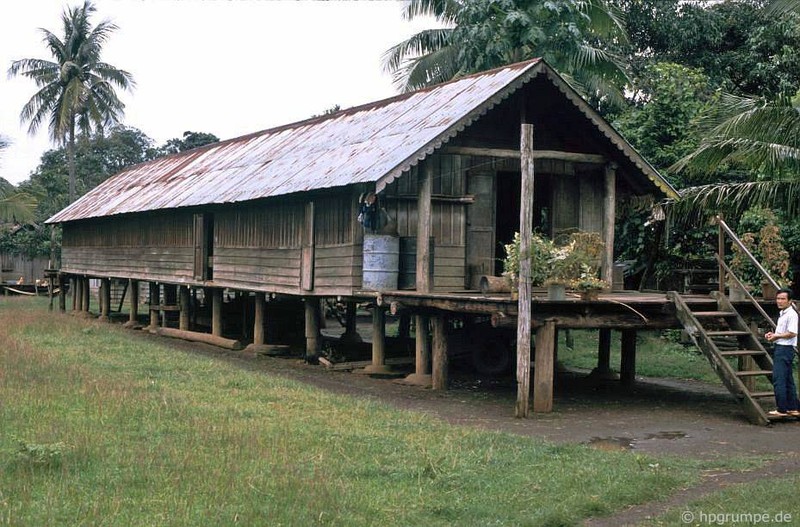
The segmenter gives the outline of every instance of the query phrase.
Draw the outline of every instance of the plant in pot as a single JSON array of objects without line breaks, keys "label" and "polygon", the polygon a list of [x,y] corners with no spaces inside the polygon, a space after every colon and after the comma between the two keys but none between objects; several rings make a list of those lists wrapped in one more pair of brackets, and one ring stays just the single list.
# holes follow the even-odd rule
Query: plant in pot
[{"label": "plant in pot", "polygon": [[576,263],[575,242],[572,241],[566,245],[559,247],[553,246],[548,262],[549,270],[547,278],[544,281],[544,285],[547,287],[549,300],[564,300],[565,296],[566,288],[576,276]]},{"label": "plant in pot", "polygon": [[[531,270],[531,286],[542,286],[549,273],[551,255],[553,251],[553,243],[539,234],[533,234],[529,241]],[[519,285],[520,257],[520,233],[515,233],[512,243],[504,245],[506,255],[503,261],[503,275],[510,284],[512,296],[516,294]]]},{"label": "plant in pot", "polygon": [[597,270],[593,269],[590,265],[583,263],[580,267],[580,272],[579,277],[571,281],[571,287],[580,293],[583,300],[595,300],[599,297],[599,292],[609,288],[610,284],[606,281],[597,277]]}]

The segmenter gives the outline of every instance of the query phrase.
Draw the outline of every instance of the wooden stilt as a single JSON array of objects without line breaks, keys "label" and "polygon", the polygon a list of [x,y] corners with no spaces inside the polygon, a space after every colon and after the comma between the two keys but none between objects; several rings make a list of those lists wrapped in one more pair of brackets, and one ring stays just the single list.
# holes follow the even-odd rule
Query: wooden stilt
[{"label": "wooden stilt", "polygon": [[627,329],[621,331],[621,352],[620,379],[621,383],[626,386],[632,386],[635,382],[636,341],[637,334],[636,330]]},{"label": "wooden stilt", "polygon": [[90,281],[89,277],[83,277],[83,301],[82,308],[83,306],[83,311],[87,316],[90,311],[91,296],[90,285]]},{"label": "wooden stilt", "polygon": [[100,284],[99,295],[100,315],[99,319],[102,321],[109,321],[109,316],[111,300],[111,280],[107,278],[102,278]]},{"label": "wooden stilt", "polygon": [[62,314],[66,312],[66,303],[67,285],[69,281],[67,276],[60,273],[58,274],[59,296],[59,310]]},{"label": "wooden stilt", "polygon": [[345,321],[345,330],[340,339],[342,343],[359,343],[363,341],[357,330],[357,302],[349,301],[346,302]]},{"label": "wooden stilt", "polygon": [[370,374],[389,374],[393,371],[385,365],[385,311],[380,307],[376,306],[373,310],[372,315],[372,363],[358,372]]},{"label": "wooden stilt", "polygon": [[265,294],[257,291],[254,298],[254,310],[253,333],[253,342],[245,348],[245,353],[254,354],[265,347],[265,343],[264,324],[266,307]]},{"label": "wooden stilt", "polygon": [[415,315],[415,372],[409,375],[404,379],[404,383],[425,386],[432,386],[432,376],[429,372],[431,353],[429,339],[429,317],[425,315]]},{"label": "wooden stilt", "polygon": [[314,297],[307,297],[304,302],[305,310],[305,327],[306,349],[306,360],[311,363],[316,363],[318,359],[320,346],[320,324],[319,326],[320,312],[319,299]]},{"label": "wooden stilt", "polygon": [[72,277],[71,280],[72,302],[72,311],[74,315],[77,311],[82,311],[82,286],[80,277]]},{"label": "wooden stilt", "polygon": [[217,336],[222,336],[223,331],[222,324],[223,293],[223,289],[219,288],[214,288],[211,290],[212,312],[212,335]]},{"label": "wooden stilt", "polygon": [[520,149],[521,163],[520,231],[518,317],[517,324],[517,362],[516,375],[518,386],[515,416],[520,418],[529,416],[530,371],[531,309],[531,266],[529,244],[532,232],[534,189],[533,128],[532,124],[522,123],[521,128],[521,145]]},{"label": "wooden stilt", "polygon": [[129,291],[129,319],[124,325],[124,327],[131,328],[139,328],[141,327],[138,322],[139,298],[139,283],[137,280],[129,279],[128,289]]},{"label": "wooden stilt", "polygon": [[158,327],[159,310],[160,300],[160,288],[158,283],[154,282],[149,282],[149,311],[150,317],[149,330],[153,333]]},{"label": "wooden stilt", "polygon": [[186,286],[179,286],[179,304],[180,308],[179,323],[179,329],[183,331],[188,331],[190,324],[190,307],[191,309],[189,288]]},{"label": "wooden stilt", "polygon": [[432,389],[437,390],[447,390],[449,382],[448,375],[448,352],[446,326],[446,319],[444,314],[437,314],[431,318],[432,336]]},{"label": "wooden stilt", "polygon": [[551,412],[553,404],[554,358],[555,332],[555,321],[547,320],[544,325],[538,328],[536,332],[535,353],[535,360],[533,400],[533,411],[541,413]]},{"label": "wooden stilt", "polygon": [[593,379],[602,380],[614,380],[618,379],[617,374],[611,370],[610,365],[611,337],[611,329],[605,328],[599,329],[598,354],[598,366],[592,371],[590,375]]}]

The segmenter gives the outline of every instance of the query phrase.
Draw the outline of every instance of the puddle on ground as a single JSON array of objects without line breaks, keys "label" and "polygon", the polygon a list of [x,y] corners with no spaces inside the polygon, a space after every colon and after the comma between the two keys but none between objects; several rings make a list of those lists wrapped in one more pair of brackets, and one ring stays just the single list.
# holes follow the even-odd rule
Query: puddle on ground
[{"label": "puddle on ground", "polygon": [[627,451],[633,448],[634,439],[626,437],[592,437],[586,444],[593,448],[604,451]]},{"label": "puddle on ground", "polygon": [[687,437],[687,433],[680,431],[660,431],[660,432],[648,434],[643,439],[661,439],[672,440],[679,439]]}]

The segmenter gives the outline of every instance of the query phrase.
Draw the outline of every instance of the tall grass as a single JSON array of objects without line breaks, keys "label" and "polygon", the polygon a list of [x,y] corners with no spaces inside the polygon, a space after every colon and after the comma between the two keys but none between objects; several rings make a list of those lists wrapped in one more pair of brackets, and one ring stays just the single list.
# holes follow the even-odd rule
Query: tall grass
[{"label": "tall grass", "polygon": [[0,525],[159,525],[347,525],[572,525],[587,517],[606,514],[630,505],[661,498],[696,479],[700,467],[695,463],[596,450],[580,445],[556,445],[533,439],[450,426],[420,414],[395,410],[376,402],[335,395],[270,374],[247,370],[208,355],[183,352],[115,326],[47,312],[43,302],[0,298]]}]

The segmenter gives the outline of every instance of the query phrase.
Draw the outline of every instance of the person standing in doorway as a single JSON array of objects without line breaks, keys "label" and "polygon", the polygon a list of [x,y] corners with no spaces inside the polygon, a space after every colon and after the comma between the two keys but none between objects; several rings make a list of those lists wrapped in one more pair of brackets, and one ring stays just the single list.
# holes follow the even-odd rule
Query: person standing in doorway
[{"label": "person standing in doorway", "polygon": [[798,331],[798,315],[791,303],[792,291],[784,288],[779,290],[776,295],[776,303],[779,309],[780,313],[775,331],[766,333],[765,338],[770,342],[774,343],[773,364],[773,383],[777,409],[769,412],[771,417],[785,417],[789,416],[800,417],[797,392],[793,376],[793,362]]}]

